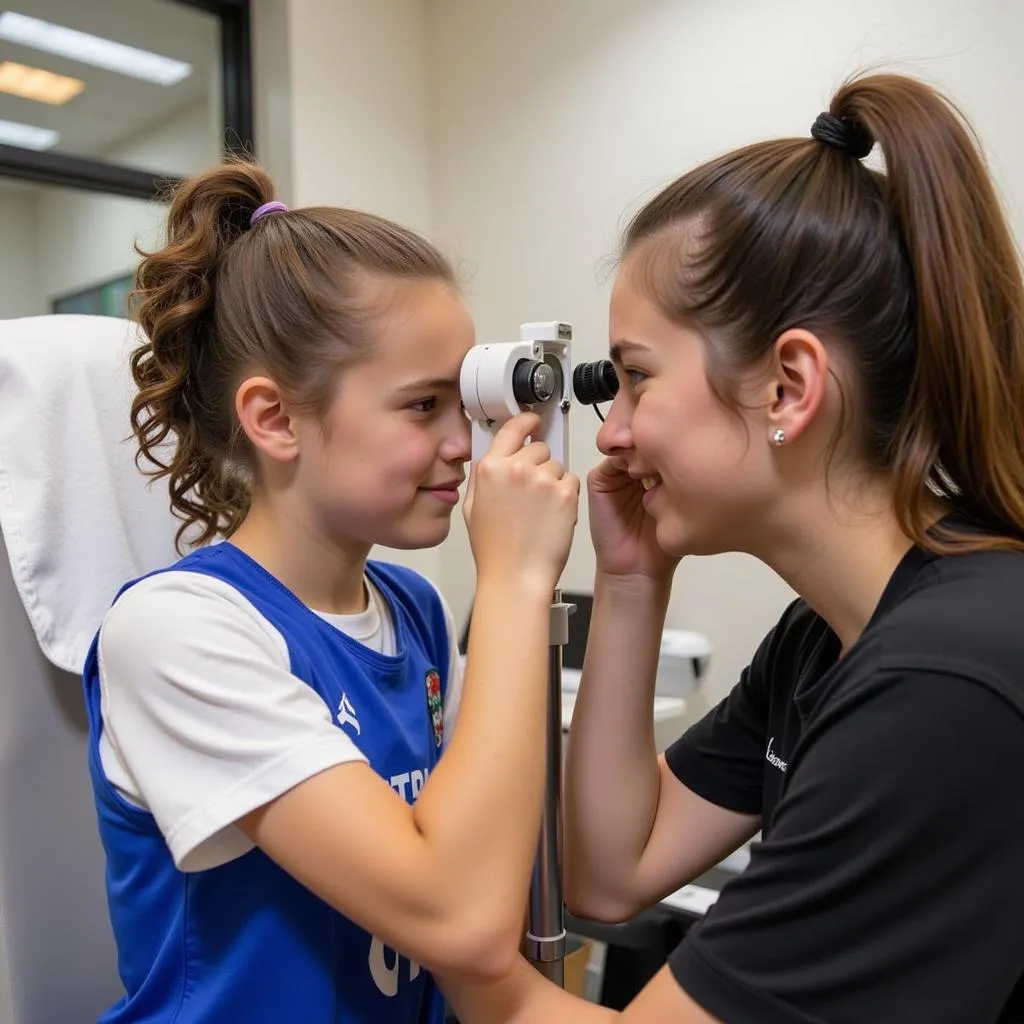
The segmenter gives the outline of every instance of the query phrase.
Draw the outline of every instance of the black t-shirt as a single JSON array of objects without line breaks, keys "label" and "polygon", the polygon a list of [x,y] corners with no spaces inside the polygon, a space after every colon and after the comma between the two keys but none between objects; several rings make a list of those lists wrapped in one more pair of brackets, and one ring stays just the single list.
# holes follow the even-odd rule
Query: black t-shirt
[{"label": "black t-shirt", "polygon": [[731,695],[667,751],[668,764],[686,786],[719,806],[762,816],[762,840],[753,844],[749,868],[725,886],[717,903],[669,959],[674,976],[693,999],[728,1024],[1017,1024],[1024,1015],[1024,555],[1003,551],[937,558],[913,548],[897,568],[865,632],[841,659],[838,638],[801,600],[791,605],[761,646]]}]

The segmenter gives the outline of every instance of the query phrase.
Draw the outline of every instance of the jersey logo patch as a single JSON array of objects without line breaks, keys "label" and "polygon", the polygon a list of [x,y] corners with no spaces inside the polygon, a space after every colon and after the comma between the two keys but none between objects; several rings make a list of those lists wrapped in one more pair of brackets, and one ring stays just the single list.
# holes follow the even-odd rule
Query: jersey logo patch
[{"label": "jersey logo patch", "polygon": [[361,735],[361,727],[356,714],[355,709],[347,697],[347,694],[343,693],[336,714],[340,726],[350,725],[353,726],[357,735]]},{"label": "jersey logo patch", "polygon": [[441,693],[441,683],[439,674],[436,669],[432,668],[426,673],[425,682],[428,709],[431,717],[436,747],[441,747],[443,740],[444,729],[443,712],[443,703]]}]

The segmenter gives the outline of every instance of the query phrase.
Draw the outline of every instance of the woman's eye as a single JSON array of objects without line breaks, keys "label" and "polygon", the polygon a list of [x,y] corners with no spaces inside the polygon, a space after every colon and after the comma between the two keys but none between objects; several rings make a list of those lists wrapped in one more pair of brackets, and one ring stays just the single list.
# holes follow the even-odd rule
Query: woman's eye
[{"label": "woman's eye", "polygon": [[429,397],[413,403],[408,407],[414,411],[424,413],[429,413],[435,409],[437,402],[436,397]]},{"label": "woman's eye", "polygon": [[623,372],[625,375],[630,386],[634,388],[643,382],[647,378],[647,374],[642,371],[635,369],[624,369]]}]

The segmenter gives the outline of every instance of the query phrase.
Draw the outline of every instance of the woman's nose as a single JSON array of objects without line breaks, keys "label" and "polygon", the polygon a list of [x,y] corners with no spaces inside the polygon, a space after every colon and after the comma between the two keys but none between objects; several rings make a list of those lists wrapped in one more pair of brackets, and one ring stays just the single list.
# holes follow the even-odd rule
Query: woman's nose
[{"label": "woman's nose", "polygon": [[606,456],[620,454],[632,448],[631,421],[632,409],[627,397],[621,389],[614,399],[608,413],[597,434],[597,448]]}]

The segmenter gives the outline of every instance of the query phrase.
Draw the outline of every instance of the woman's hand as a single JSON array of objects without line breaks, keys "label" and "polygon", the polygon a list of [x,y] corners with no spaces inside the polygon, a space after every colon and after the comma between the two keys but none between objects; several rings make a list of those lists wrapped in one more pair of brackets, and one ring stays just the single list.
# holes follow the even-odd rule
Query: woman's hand
[{"label": "woman's hand", "polygon": [[589,515],[592,541],[595,551],[598,575],[610,577],[648,577],[660,583],[670,580],[680,559],[664,553],[656,541],[656,521],[646,513],[642,502],[644,491],[642,481],[629,477],[624,460],[610,456],[588,474]]}]

